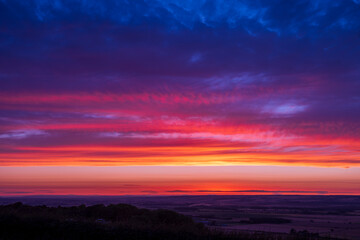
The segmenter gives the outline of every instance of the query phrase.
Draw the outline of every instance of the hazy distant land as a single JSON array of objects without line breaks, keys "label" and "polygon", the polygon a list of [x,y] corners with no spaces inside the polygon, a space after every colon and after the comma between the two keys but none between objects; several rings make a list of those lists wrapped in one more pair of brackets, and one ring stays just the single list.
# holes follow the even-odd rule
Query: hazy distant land
[{"label": "hazy distant land", "polygon": [[[234,232],[253,234],[260,234],[266,232],[276,233],[280,236],[287,236],[291,232],[307,232],[317,234],[322,237],[329,237],[343,239],[360,239],[360,196],[283,196],[279,195],[269,196],[244,196],[230,196],[208,195],[206,196],[35,196],[13,197],[0,197],[0,204],[4,205],[19,202],[30,205],[63,206],[77,206],[84,204],[88,206],[98,204],[131,204],[140,208],[154,209],[165,209],[172,210],[190,217],[197,223],[202,223],[206,228],[230,232]],[[300,239],[309,239],[305,237]]]}]

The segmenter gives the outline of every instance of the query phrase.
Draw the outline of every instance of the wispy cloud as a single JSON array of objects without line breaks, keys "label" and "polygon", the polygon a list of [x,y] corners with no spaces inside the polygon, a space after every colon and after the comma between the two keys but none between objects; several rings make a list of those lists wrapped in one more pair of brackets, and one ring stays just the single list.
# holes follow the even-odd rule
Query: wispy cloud
[{"label": "wispy cloud", "polygon": [[329,194],[329,192],[327,191],[309,191],[289,190],[285,190],[287,191],[281,190],[273,190],[275,191],[267,190],[170,190],[165,192],[174,193],[210,193],[208,194],[217,193],[243,193],[255,193],[262,194],[260,193],[282,194]]},{"label": "wispy cloud", "polygon": [[29,129],[27,130],[16,130],[1,134],[0,133],[0,138],[5,139],[21,139],[36,136],[40,136],[47,135],[48,133],[44,131],[35,129]]}]

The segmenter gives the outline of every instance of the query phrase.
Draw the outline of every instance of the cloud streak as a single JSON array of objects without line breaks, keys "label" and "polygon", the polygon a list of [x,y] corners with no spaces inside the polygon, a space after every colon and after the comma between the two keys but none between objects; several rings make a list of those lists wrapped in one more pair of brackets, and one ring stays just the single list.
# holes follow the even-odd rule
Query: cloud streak
[{"label": "cloud streak", "polygon": [[278,190],[271,191],[267,190],[231,190],[227,191],[221,190],[169,190],[168,193],[193,193],[191,194],[198,193],[206,193],[210,194],[215,193],[219,194],[224,193],[234,193],[232,194],[240,193],[244,193],[244,194],[248,193],[267,194],[271,193],[272,194],[327,194],[330,192],[326,191],[309,191],[289,190],[286,191]]}]

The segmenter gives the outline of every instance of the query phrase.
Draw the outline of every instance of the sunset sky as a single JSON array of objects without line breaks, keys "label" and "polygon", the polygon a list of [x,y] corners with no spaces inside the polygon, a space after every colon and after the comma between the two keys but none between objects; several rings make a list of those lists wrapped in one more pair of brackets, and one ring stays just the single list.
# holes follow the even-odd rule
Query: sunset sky
[{"label": "sunset sky", "polygon": [[63,194],[108,195],[139,194],[143,195],[166,194],[360,194],[360,0],[297,0],[238,0],[138,0],[124,1],[66,0],[0,0],[0,195]]}]

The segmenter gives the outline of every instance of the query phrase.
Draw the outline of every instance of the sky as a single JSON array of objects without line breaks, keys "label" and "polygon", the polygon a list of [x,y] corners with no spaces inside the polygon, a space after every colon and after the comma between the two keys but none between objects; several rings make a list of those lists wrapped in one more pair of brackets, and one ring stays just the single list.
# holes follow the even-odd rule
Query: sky
[{"label": "sky", "polygon": [[133,0],[129,1],[61,0],[0,0],[0,195],[65,194],[104,195],[149,194],[360,194],[360,0],[241,0],[196,0]]}]

